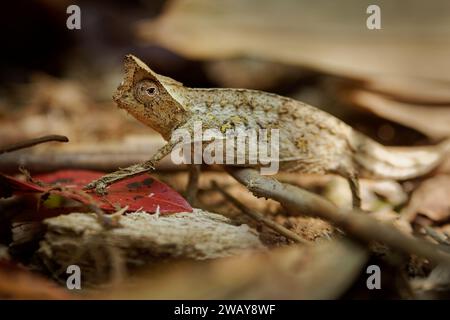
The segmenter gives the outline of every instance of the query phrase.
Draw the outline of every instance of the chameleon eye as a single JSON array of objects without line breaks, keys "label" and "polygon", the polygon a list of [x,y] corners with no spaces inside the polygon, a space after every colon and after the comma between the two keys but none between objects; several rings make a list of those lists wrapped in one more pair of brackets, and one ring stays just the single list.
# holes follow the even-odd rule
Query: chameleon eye
[{"label": "chameleon eye", "polygon": [[158,86],[153,81],[147,80],[142,80],[135,85],[134,91],[134,95],[136,99],[140,102],[144,104],[152,101],[153,98],[159,93]]}]

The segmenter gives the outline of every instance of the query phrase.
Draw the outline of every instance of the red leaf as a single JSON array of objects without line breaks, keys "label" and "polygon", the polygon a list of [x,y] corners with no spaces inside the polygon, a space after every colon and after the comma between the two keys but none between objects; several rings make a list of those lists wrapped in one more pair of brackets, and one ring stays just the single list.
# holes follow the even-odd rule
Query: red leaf
[{"label": "red leaf", "polygon": [[19,193],[36,192],[45,192],[46,188],[37,185],[32,183],[22,181],[12,177],[6,175],[0,174],[0,191],[4,191],[7,187],[14,191],[15,192]]},{"label": "red leaf", "polygon": [[[107,190],[108,194],[104,196],[100,196],[93,192],[87,192],[97,203],[103,209],[109,211],[115,211],[114,205],[122,207],[129,205],[128,211],[142,210],[148,212],[156,212],[158,205],[160,213],[191,212],[192,208],[184,198],[171,188],[147,174],[143,174],[116,183],[110,186]],[[23,182],[11,177],[2,175],[3,181],[9,183],[9,187],[16,193],[35,192],[45,192],[51,189],[51,186],[61,186],[67,188],[67,191],[52,190],[51,192],[60,194],[84,203],[89,203],[89,200],[82,193],[70,192],[70,190],[79,191],[87,184],[92,181],[101,177],[104,173],[84,170],[64,170],[48,174],[37,175],[32,178],[43,183],[50,185],[49,187],[41,187],[35,184]]]}]

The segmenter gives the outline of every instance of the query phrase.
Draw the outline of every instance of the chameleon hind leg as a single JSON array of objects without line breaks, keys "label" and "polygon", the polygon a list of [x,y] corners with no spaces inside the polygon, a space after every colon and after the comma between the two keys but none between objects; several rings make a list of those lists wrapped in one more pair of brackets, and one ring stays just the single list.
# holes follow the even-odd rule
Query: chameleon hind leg
[{"label": "chameleon hind leg", "polygon": [[341,163],[341,166],[333,172],[343,177],[347,180],[352,196],[352,205],[353,209],[361,209],[361,204],[360,187],[359,180],[357,174],[353,168],[353,164],[349,160],[349,162],[346,161]]},{"label": "chameleon hind leg", "polygon": [[196,204],[198,199],[197,200],[199,185],[199,179],[201,171],[201,165],[197,164],[191,164],[193,165],[189,165],[189,174],[188,183],[186,187],[185,194],[186,199],[190,204],[194,205]]},{"label": "chameleon hind leg", "polygon": [[346,177],[347,180],[352,194],[352,205],[354,209],[359,209],[361,208],[361,204],[360,187],[358,178],[353,174]]}]

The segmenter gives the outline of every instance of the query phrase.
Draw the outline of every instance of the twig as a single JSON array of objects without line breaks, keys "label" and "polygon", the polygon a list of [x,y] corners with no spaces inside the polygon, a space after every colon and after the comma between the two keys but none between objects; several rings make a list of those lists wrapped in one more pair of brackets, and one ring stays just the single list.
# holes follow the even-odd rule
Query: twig
[{"label": "twig", "polygon": [[[121,227],[119,222],[120,216],[128,209],[128,205],[124,208],[116,209],[116,212],[113,214],[106,214],[100,207],[97,201],[88,193],[82,190],[79,190],[58,185],[51,188],[41,195],[41,199],[54,192],[59,192],[70,193],[77,197],[84,198],[87,203],[84,204],[89,210],[95,214],[99,222],[104,228],[109,229]],[[34,183],[39,183],[38,181]]]},{"label": "twig", "polygon": [[251,210],[238,200],[226,191],[219,187],[216,181],[213,181],[212,184],[214,188],[218,191],[228,200],[234,205],[243,213],[249,216],[255,220],[264,224],[271,229],[277,232],[281,235],[295,242],[304,244],[308,244],[309,242],[290,230],[284,227],[280,224],[272,220],[265,217],[261,214],[255,211]]},{"label": "twig", "polygon": [[430,243],[402,233],[393,226],[376,220],[361,211],[338,208],[328,201],[317,195],[297,187],[281,183],[273,178],[262,176],[254,169],[226,167],[226,170],[238,181],[247,187],[255,196],[271,198],[279,202],[293,215],[298,215],[302,214],[319,217],[332,223],[344,231],[350,236],[357,240],[367,243],[376,242],[380,242],[385,244],[393,249],[410,254],[414,254],[428,259],[433,263],[442,263],[450,265],[450,255],[439,250],[437,246]]},{"label": "twig", "polygon": [[433,239],[440,244],[448,246],[450,245],[450,242],[447,236],[441,233],[440,233],[429,226],[423,226],[425,233]]},{"label": "twig", "polygon": [[69,140],[66,136],[58,135],[48,135],[41,137],[28,140],[27,140],[10,145],[0,148],[0,155],[4,153],[15,151],[33,146],[44,143],[52,141],[64,142],[68,142]]},{"label": "twig", "polygon": [[[0,157],[0,170],[4,173],[13,173],[17,172],[18,165],[25,167],[30,171],[34,173],[39,172],[46,172],[64,169],[80,169],[104,171],[113,171],[120,167],[126,167],[132,164],[140,163],[149,159],[149,152],[136,152],[119,149],[122,152],[103,151],[99,147],[97,151],[93,152],[82,151],[76,152],[55,152],[25,153],[19,152],[17,153],[5,154]],[[163,159],[156,167],[160,170],[181,170],[185,168],[184,164],[177,166],[170,161],[170,156],[166,159]]]}]

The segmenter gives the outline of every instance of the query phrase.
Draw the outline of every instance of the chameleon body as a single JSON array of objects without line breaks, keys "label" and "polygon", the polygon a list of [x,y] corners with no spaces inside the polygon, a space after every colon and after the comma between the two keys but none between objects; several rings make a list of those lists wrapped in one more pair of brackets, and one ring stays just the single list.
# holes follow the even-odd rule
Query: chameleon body
[{"label": "chameleon body", "polygon": [[[194,122],[200,120],[208,128],[225,128],[238,123],[248,129],[279,129],[279,168],[283,171],[293,171],[303,173],[338,174],[348,179],[351,187],[355,206],[359,205],[358,177],[383,178],[402,180],[425,174],[431,170],[440,162],[442,155],[450,146],[447,142],[437,146],[410,148],[391,148],[385,147],[353,129],[342,121],[323,111],[296,100],[278,95],[255,90],[239,89],[209,89],[189,88],[170,78],[157,74],[136,57],[129,55],[125,57],[125,79],[112,97],[119,107],[126,110],[137,119],[157,131],[169,142],[175,129],[184,128],[191,130]],[[115,181],[152,169],[153,164],[169,153],[174,147],[170,142],[148,162],[117,171],[91,183],[88,187],[103,191],[105,187]]]}]

